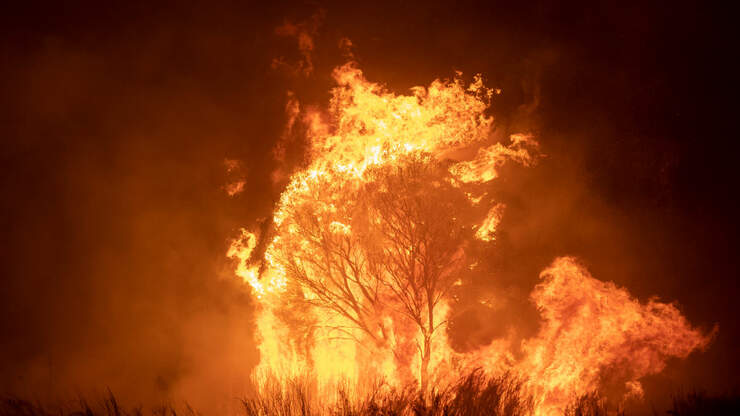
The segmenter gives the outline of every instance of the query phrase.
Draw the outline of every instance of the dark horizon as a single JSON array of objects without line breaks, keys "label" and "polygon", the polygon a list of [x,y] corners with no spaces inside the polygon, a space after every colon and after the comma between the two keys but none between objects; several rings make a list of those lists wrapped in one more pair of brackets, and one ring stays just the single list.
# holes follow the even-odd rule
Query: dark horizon
[{"label": "dark horizon", "polygon": [[[490,267],[498,272],[494,287],[518,288],[526,295],[545,266],[561,255],[577,255],[597,279],[616,283],[644,302],[654,296],[677,304],[690,323],[707,331],[718,324],[718,335],[706,352],[698,352],[644,381],[649,398],[683,387],[738,392],[738,219],[734,90],[733,33],[729,13],[690,3],[663,5],[570,4],[538,1],[527,5],[468,5],[392,3],[363,6],[327,2],[259,5],[232,1],[207,7],[188,5],[17,4],[5,12],[0,43],[2,91],[2,276],[0,334],[0,391],[45,397],[107,387],[129,399],[147,402],[189,394],[195,402],[215,409],[227,390],[242,388],[258,358],[251,319],[254,302],[234,275],[225,251],[240,227],[257,227],[269,215],[281,190],[271,176],[279,166],[271,151],[284,130],[286,90],[308,105],[326,106],[331,86],[330,70],[348,59],[337,45],[342,37],[352,40],[354,56],[368,78],[399,94],[462,70],[465,80],[480,72],[488,86],[502,89],[491,109],[500,136],[531,130],[546,156],[539,165],[501,183],[498,189],[508,208]],[[306,76],[272,64],[277,57],[291,63],[301,58],[294,39],[275,32],[284,22],[305,22],[323,10],[313,33],[312,72]],[[223,164],[226,159],[240,161],[246,190],[232,198],[223,189],[233,178]],[[503,322],[536,329],[532,307],[525,300]],[[472,321],[470,338],[484,342],[504,330],[503,326]],[[302,162],[300,142],[287,151],[288,170]]]}]

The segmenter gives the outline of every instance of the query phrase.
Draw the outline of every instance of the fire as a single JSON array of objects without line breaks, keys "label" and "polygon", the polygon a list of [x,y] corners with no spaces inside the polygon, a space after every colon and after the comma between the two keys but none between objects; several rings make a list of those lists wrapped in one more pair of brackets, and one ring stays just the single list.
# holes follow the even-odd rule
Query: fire
[{"label": "fire", "polygon": [[[393,388],[415,383],[423,392],[479,365],[491,375],[507,371],[522,376],[535,400],[537,414],[554,414],[577,395],[597,390],[606,383],[621,383],[625,394],[640,394],[639,378],[662,370],[668,357],[682,357],[708,344],[709,338],[691,327],[674,306],[652,300],[643,306],[622,289],[595,279],[572,258],[559,258],[541,274],[542,281],[530,295],[542,316],[540,334],[523,342],[524,358],[514,358],[512,340],[500,339],[474,352],[459,352],[451,349],[446,330],[454,286],[465,284],[464,275],[477,264],[472,246],[492,241],[506,207],[489,196],[484,185],[498,177],[501,166],[512,161],[528,167],[537,161],[537,144],[530,134],[511,135],[509,143],[492,143],[493,119],[485,114],[495,91],[485,87],[480,75],[466,86],[458,72],[453,80],[436,80],[427,87],[413,87],[410,95],[397,95],[366,79],[355,64],[349,63],[334,70],[335,87],[327,110],[302,109],[292,95],[289,107],[291,129],[297,121],[306,125],[309,165],[292,175],[274,211],[271,230],[259,236],[244,229],[226,254],[237,260],[236,274],[250,285],[259,304],[257,323],[260,362],[254,373],[257,379],[308,376],[321,397],[329,397],[337,384],[355,386],[360,394],[363,385],[381,380]],[[265,240],[264,251],[255,252],[258,239]],[[475,154],[472,158],[460,160],[460,154]]]},{"label": "fire", "polygon": [[643,390],[638,380],[644,376],[660,372],[670,357],[685,358],[692,350],[705,348],[710,339],[691,327],[675,306],[652,299],[644,305],[633,299],[625,289],[619,288],[610,282],[602,282],[594,278],[572,258],[564,257],[555,260],[552,265],[541,273],[542,283],[536,286],[531,296],[544,321],[537,337],[524,343],[525,359],[519,366],[519,371],[528,376],[539,400],[540,408],[556,411],[575,394],[580,395],[599,390],[602,385],[620,385],[627,396],[641,396]]}]

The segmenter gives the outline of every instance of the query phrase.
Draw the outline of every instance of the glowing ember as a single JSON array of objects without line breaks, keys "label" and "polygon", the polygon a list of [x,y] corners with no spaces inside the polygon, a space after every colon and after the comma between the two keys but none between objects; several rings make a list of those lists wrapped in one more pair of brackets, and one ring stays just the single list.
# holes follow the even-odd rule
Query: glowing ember
[{"label": "glowing ember", "polygon": [[[468,87],[459,79],[432,82],[429,87],[414,87],[411,95],[396,95],[365,79],[354,63],[334,70],[335,86],[327,114],[314,110],[302,110],[292,96],[288,109],[291,128],[298,119],[307,125],[310,163],[306,168],[292,175],[273,214],[273,228],[261,237],[244,230],[227,254],[239,261],[236,274],[251,286],[259,302],[257,325],[261,357],[256,379],[273,375],[279,378],[307,375],[316,381],[318,394],[328,394],[339,382],[354,386],[380,379],[395,387],[415,382],[424,393],[432,383],[444,383],[477,366],[493,375],[507,370],[525,378],[528,391],[534,396],[537,414],[553,414],[577,395],[620,383],[626,395],[640,395],[640,377],[661,371],[668,357],[685,357],[693,350],[706,346],[709,338],[692,329],[674,306],[653,301],[643,306],[622,289],[594,279],[571,258],[559,258],[542,275],[543,280],[530,295],[544,319],[538,336],[523,342],[524,358],[514,359],[511,339],[497,339],[489,346],[466,354],[452,350],[446,337],[451,290],[476,263],[471,246],[475,240],[492,241],[505,207],[487,194],[481,185],[498,177],[500,167],[509,160],[528,166],[536,161],[536,144],[530,135],[512,135],[509,144],[491,143],[492,118],[485,115],[494,91],[487,89],[478,75]],[[253,255],[259,237],[267,243],[263,253]],[[473,154],[473,159],[460,160],[452,155]]]}]

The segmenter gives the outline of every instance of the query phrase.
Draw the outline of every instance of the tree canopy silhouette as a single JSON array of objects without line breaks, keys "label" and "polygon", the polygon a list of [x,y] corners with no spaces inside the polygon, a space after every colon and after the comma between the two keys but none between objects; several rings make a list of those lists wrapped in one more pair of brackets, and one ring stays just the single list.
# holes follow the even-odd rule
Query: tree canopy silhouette
[{"label": "tree canopy silhouette", "polygon": [[[440,307],[468,264],[466,245],[474,230],[466,223],[472,205],[462,190],[453,182],[445,165],[426,154],[413,154],[394,163],[368,168],[360,178],[313,182],[310,191],[299,200],[286,203],[286,220],[276,227],[275,254],[284,265],[291,298],[285,308],[300,308],[304,316],[301,323],[293,322],[307,338],[314,328],[325,328],[332,336],[351,338],[362,346],[392,350],[397,366],[409,375],[418,370],[422,392],[427,390],[429,379],[428,368],[433,352],[433,339],[445,322]],[[410,368],[414,353],[420,358],[418,368]],[[413,339],[403,338],[408,332],[417,334]],[[416,331],[398,331],[402,328],[414,327]]]}]

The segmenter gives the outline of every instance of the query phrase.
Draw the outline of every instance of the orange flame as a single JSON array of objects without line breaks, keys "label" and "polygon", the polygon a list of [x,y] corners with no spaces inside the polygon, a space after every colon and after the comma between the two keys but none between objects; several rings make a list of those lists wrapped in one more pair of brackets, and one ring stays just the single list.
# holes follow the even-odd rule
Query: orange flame
[{"label": "orange flame", "polygon": [[554,263],[541,273],[542,283],[536,286],[531,296],[544,321],[537,337],[524,343],[525,359],[518,370],[527,375],[539,401],[539,408],[555,414],[562,409],[562,405],[572,399],[574,394],[581,395],[594,391],[607,384],[622,384],[624,393],[630,396],[641,396],[642,389],[639,378],[662,371],[669,357],[685,358],[692,350],[706,348],[711,338],[692,328],[675,306],[652,299],[644,305],[633,299],[625,289],[619,288],[612,283],[596,280],[571,257],[555,259]]},{"label": "orange flame", "polygon": [[[244,229],[226,254],[238,260],[236,274],[249,284],[259,302],[257,325],[260,362],[255,371],[256,378],[309,376],[316,381],[316,389],[327,398],[338,383],[355,386],[381,378],[392,387],[416,382],[423,390],[430,383],[445,383],[462,371],[481,365],[491,374],[509,371],[523,376],[536,402],[536,414],[549,415],[563,409],[574,396],[599,389],[603,383],[621,382],[626,394],[640,394],[639,378],[662,370],[668,357],[685,357],[693,350],[706,347],[710,338],[691,328],[675,307],[652,300],[645,306],[634,300],[624,289],[596,280],[572,258],[559,258],[541,274],[543,280],[530,295],[544,319],[538,336],[523,342],[524,359],[514,358],[511,339],[498,339],[478,351],[463,353],[451,349],[446,330],[451,287],[462,284],[461,271],[474,266],[465,236],[491,242],[505,207],[475,186],[496,179],[500,167],[509,160],[528,166],[535,162],[536,143],[529,134],[512,135],[509,144],[490,144],[493,119],[485,114],[494,92],[485,87],[479,75],[467,87],[458,76],[450,81],[435,80],[429,87],[413,87],[411,95],[397,95],[366,79],[353,62],[334,70],[335,86],[327,113],[312,109],[302,110],[309,147],[310,165],[292,175],[273,214],[274,230],[260,237],[267,240],[265,254],[252,258],[258,237]],[[450,161],[452,152],[474,146],[479,149],[474,159]],[[467,209],[482,209],[484,214],[466,222]],[[297,119],[298,103],[291,101],[290,125]]]}]

